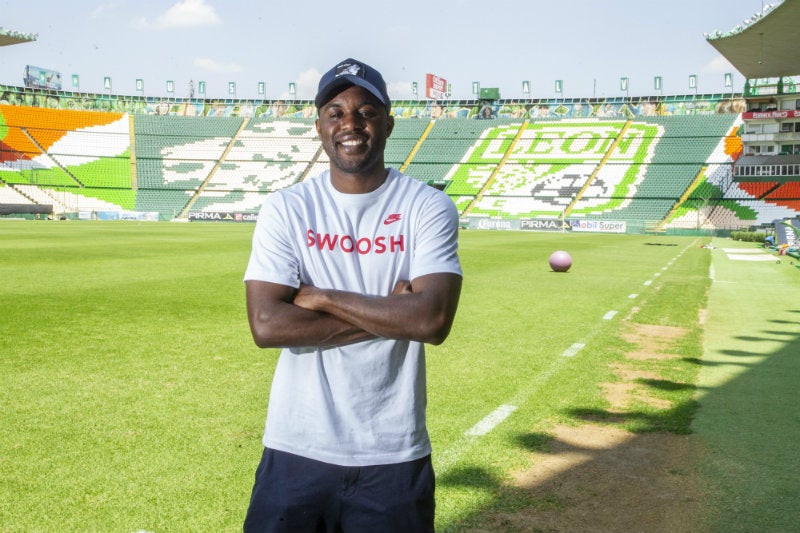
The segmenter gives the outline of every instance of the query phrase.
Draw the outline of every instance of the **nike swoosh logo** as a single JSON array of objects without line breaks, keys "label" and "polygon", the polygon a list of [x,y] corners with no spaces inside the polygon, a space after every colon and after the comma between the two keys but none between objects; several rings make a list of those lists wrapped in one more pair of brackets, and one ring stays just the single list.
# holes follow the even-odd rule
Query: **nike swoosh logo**
[{"label": "nike swoosh logo", "polygon": [[401,220],[401,215],[399,214],[389,214],[383,222],[384,225],[388,225]]}]

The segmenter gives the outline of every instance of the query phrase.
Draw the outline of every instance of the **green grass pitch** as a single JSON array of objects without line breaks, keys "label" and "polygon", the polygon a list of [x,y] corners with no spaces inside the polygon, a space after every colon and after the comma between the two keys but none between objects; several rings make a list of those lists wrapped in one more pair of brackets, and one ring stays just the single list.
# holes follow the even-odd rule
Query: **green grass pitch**
[{"label": "green grass pitch", "polygon": [[[0,430],[0,530],[7,532],[239,532],[260,451],[260,440],[277,350],[259,350],[252,342],[247,325],[242,277],[248,259],[252,224],[0,221]],[[641,404],[623,424],[629,431],[689,433],[698,408],[695,386],[704,351],[698,313],[708,303],[712,254],[697,237],[462,231],[461,256],[466,281],[451,337],[441,346],[428,348],[428,416],[437,473],[437,529],[450,532],[479,522],[482,513],[532,504],[504,487],[511,472],[529,466],[530,452],[543,446],[552,423],[578,424],[587,417],[602,421],[610,415],[600,384],[615,379],[609,365],[622,359],[628,345],[621,334],[629,321],[685,328],[688,334],[670,350],[682,356],[663,369],[670,382],[692,386],[660,387],[652,392],[675,406],[665,411]],[[513,406],[513,412],[484,435],[470,435],[468,431],[500,406]],[[552,273],[547,258],[556,249],[569,250],[574,262],[568,273]]]}]

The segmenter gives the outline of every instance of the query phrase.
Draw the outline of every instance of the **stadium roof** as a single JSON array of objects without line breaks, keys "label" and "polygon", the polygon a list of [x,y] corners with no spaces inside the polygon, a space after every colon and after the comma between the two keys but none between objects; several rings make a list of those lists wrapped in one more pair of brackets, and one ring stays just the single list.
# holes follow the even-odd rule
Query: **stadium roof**
[{"label": "stadium roof", "polygon": [[35,41],[39,36],[36,34],[28,34],[5,29],[0,26],[0,46],[6,46]]},{"label": "stadium roof", "polygon": [[754,15],[727,33],[716,32],[706,35],[707,42],[715,48],[743,75],[748,79],[769,78],[800,75],[800,48],[797,41],[797,29],[800,24],[800,0],[783,0],[783,2],[766,6],[763,11]]}]

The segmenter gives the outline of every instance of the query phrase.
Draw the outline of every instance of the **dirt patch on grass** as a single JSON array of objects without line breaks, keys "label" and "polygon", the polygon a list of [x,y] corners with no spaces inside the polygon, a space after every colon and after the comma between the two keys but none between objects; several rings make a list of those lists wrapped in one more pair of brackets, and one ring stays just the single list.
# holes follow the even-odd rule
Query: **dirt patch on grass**
[{"label": "dirt patch on grass", "polygon": [[647,387],[641,384],[639,380],[657,380],[661,378],[660,374],[619,364],[613,366],[614,374],[618,377],[619,381],[601,384],[605,397],[610,404],[608,412],[618,414],[624,413],[626,409],[636,402],[660,409],[667,409],[673,406],[669,401],[650,395]]},{"label": "dirt patch on grass", "polygon": [[667,400],[651,397],[643,387],[634,383],[624,382],[622,383],[606,383],[602,385],[605,395],[611,404],[608,410],[611,413],[624,413],[629,406],[636,402],[660,409],[668,409],[673,405]]},{"label": "dirt patch on grass", "polygon": [[687,330],[684,328],[669,326],[638,324],[622,337],[627,341],[638,346],[638,349],[628,352],[627,357],[634,360],[667,359],[678,358],[680,355],[665,351],[673,342],[686,334]]},{"label": "dirt patch on grass", "polygon": [[693,464],[693,448],[690,437],[670,434],[633,434],[619,428],[594,424],[587,424],[577,427],[559,425],[553,429],[554,438],[547,451],[534,453],[534,468],[517,474],[512,482],[515,487],[525,491],[535,503],[520,511],[489,516],[482,529],[468,530],[473,533],[504,532],[510,533],[535,532],[570,533],[584,532],[657,533],[703,532],[698,520],[702,513],[704,489],[687,466]]},{"label": "dirt patch on grass", "polygon": [[[663,433],[633,433],[608,422],[613,416],[601,423],[590,422],[580,425],[556,425],[549,432],[553,437],[544,450],[532,454],[532,468],[514,475],[509,489],[523,492],[531,504],[516,512],[497,512],[486,516],[481,528],[464,530],[470,533],[506,532],[595,533],[705,533],[704,521],[707,487],[695,468],[703,451],[692,436]],[[657,409],[669,409],[674,406],[669,401],[651,396],[642,381],[662,379],[658,372],[644,367],[642,361],[667,360],[678,356],[669,352],[669,347],[688,332],[684,329],[666,326],[631,324],[624,338],[635,346],[626,356],[630,363],[616,363],[612,368],[619,381],[601,384],[612,414],[620,414],[621,421],[632,404],[645,404]]]}]

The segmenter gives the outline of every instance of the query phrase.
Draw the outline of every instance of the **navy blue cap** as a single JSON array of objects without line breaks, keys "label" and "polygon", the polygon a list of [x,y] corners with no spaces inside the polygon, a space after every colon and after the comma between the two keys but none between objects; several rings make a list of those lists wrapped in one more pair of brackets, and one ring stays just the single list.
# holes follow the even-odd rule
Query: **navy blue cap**
[{"label": "navy blue cap", "polygon": [[323,75],[319,82],[318,91],[314,101],[318,110],[328,102],[338,89],[352,85],[357,85],[369,91],[384,105],[388,113],[391,106],[385,83],[380,72],[361,62],[351,58],[340,62],[334,67]]}]

